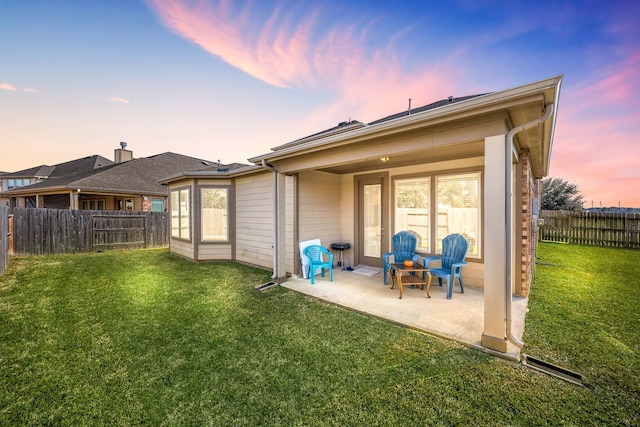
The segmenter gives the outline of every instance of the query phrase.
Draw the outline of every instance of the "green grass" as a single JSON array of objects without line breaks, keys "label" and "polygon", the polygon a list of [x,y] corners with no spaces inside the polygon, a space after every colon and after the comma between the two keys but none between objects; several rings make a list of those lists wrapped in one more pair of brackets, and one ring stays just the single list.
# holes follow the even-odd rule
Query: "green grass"
[{"label": "green grass", "polygon": [[262,293],[253,289],[255,284],[267,282],[270,273],[232,263],[197,264],[170,255],[166,250],[123,251],[94,254],[13,259],[0,282],[0,425],[336,425],[637,425],[640,402],[638,362],[638,252],[543,244],[538,253],[541,263],[533,289],[525,331],[526,353],[583,373],[588,386],[584,389],[504,360],[465,347],[317,301],[281,287]]}]

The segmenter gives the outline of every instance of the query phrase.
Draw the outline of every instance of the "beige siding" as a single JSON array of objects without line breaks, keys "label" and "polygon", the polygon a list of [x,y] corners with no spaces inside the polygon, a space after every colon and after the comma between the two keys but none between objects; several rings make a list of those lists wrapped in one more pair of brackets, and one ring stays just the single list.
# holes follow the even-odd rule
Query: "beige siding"
[{"label": "beige siding", "polygon": [[236,243],[236,260],[270,268],[273,266],[273,240],[274,236],[273,225],[274,221],[273,214],[273,173],[267,173],[239,179],[236,182],[236,222],[237,226]]},{"label": "beige siding", "polygon": [[198,247],[198,260],[202,261],[211,260],[228,260],[232,259],[232,249],[231,245],[222,245],[200,244]]},{"label": "beige siding", "polygon": [[193,247],[192,243],[180,240],[170,239],[170,252],[190,259],[194,259]]},{"label": "beige siding", "polygon": [[232,180],[228,179],[213,179],[199,178],[196,183],[200,186],[223,186],[232,185]]},{"label": "beige siding", "polygon": [[341,181],[341,176],[322,172],[304,172],[299,175],[299,237],[301,241],[317,238],[321,240],[323,246],[329,247],[332,242],[342,241],[341,226],[341,189],[340,185]]}]

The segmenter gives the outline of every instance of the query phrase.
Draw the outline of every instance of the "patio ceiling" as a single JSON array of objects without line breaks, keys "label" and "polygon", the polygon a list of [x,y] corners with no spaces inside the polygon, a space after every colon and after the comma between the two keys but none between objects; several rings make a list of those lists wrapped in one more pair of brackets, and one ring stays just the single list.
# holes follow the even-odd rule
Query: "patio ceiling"
[{"label": "patio ceiling", "polygon": [[[318,169],[322,171],[338,174],[354,173],[414,165],[431,163],[468,157],[476,157],[484,155],[484,144],[480,141],[471,142],[441,147],[404,152],[400,153],[394,152],[390,152],[386,155],[382,156],[366,157],[356,161],[339,162]],[[385,161],[381,160],[383,158],[389,158]]]}]

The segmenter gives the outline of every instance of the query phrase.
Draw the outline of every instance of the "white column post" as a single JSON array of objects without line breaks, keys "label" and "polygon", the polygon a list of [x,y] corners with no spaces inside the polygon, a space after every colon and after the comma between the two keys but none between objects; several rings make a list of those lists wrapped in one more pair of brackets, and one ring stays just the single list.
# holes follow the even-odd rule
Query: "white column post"
[{"label": "white column post", "polygon": [[70,194],[70,210],[79,210],[79,191],[72,191]]},{"label": "white column post", "polygon": [[506,192],[511,186],[506,177],[512,175],[505,169],[510,168],[511,162],[506,162],[507,155],[505,141],[506,135],[497,135],[485,138],[484,212],[484,282],[484,331],[480,343],[485,347],[502,352],[507,352],[506,321],[507,263],[509,258],[506,251],[511,249],[507,242],[509,234],[507,228],[507,213],[505,207],[506,199],[511,198]]}]

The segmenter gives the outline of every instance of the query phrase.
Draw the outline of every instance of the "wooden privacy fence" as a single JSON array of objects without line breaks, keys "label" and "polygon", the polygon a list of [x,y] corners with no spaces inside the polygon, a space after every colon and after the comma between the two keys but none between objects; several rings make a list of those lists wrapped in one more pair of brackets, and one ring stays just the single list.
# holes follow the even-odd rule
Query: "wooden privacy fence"
[{"label": "wooden privacy fence", "polygon": [[622,248],[640,249],[640,214],[634,214],[571,211],[558,211],[542,210],[540,214],[541,224],[539,228],[539,239],[545,241],[563,242],[576,244]]},{"label": "wooden privacy fence", "polygon": [[9,241],[10,237],[9,216],[9,210],[8,206],[0,206],[0,275],[4,272],[8,265],[9,259]]},{"label": "wooden privacy fence", "polygon": [[13,251],[16,255],[39,255],[84,252],[119,248],[168,247],[168,215],[164,212],[126,212],[52,209],[14,208]]},{"label": "wooden privacy fence", "polygon": [[142,248],[146,247],[146,241],[145,234],[147,230],[146,223],[146,215],[92,215],[92,250],[97,251],[118,248]]}]

